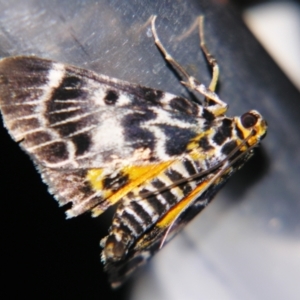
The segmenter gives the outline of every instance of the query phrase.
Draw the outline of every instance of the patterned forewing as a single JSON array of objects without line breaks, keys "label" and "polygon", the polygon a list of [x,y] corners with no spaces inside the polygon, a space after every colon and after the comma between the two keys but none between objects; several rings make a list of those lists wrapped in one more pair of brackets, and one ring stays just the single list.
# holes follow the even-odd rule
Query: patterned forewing
[{"label": "patterned forewing", "polygon": [[[61,205],[71,202],[73,207],[67,212],[69,217],[75,216],[91,209],[96,216],[115,203],[144,180],[154,177],[165,168],[164,162],[168,165],[175,158],[184,154],[188,143],[204,125],[204,120],[201,115],[207,114],[200,105],[167,93],[114,79],[89,71],[43,59],[32,57],[14,57],[0,60],[0,105],[5,125],[14,139],[31,155],[49,188]],[[141,176],[143,172],[148,175]]]},{"label": "patterned forewing", "polygon": [[63,169],[94,168],[142,164],[151,162],[166,161],[183,153],[189,140],[195,136],[204,125],[201,115],[205,113],[200,105],[164,92],[131,84],[101,75],[97,75],[93,72],[34,57],[16,57],[3,59],[0,63],[0,104],[5,124],[13,138],[18,141],[29,154],[33,156],[36,162],[46,167]]},{"label": "patterned forewing", "polygon": [[[0,105],[5,125],[14,139],[31,155],[49,188],[61,205],[71,202],[73,207],[67,212],[70,218],[92,209],[96,216],[118,201],[132,189],[143,182],[138,178],[145,180],[154,177],[165,167],[164,162],[168,163],[184,154],[188,143],[205,124],[201,115],[208,114],[200,105],[167,93],[114,79],[89,71],[43,59],[32,57],[13,57],[0,60]],[[141,177],[141,171],[149,175]],[[145,166],[143,171],[141,166]]]}]

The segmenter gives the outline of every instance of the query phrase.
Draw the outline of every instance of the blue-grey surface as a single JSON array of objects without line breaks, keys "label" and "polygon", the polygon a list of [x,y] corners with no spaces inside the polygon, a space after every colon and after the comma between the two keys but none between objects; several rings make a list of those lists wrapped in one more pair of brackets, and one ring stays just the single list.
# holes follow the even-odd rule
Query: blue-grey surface
[{"label": "blue-grey surface", "polygon": [[[194,31],[188,35],[183,35],[190,27],[198,15],[204,14],[207,44],[220,63],[221,73],[218,95],[230,105],[229,115],[241,114],[253,107],[263,113],[269,124],[269,132],[258,155],[218,194],[214,202],[175,239],[133,280],[129,298],[137,299],[298,299],[300,292],[300,192],[299,181],[300,166],[299,121],[300,109],[299,94],[264,52],[231,9],[220,1],[87,1],[0,0],[0,56],[32,54],[90,69],[106,75],[179,94],[188,95],[155,47],[147,21],[152,14],[158,14],[157,25],[158,33],[167,49],[194,75],[205,83],[209,83],[209,72],[199,48],[198,33]],[[66,285],[71,295],[79,295],[84,291],[92,291],[86,298],[100,298],[107,283],[100,279],[94,270],[102,267],[98,260],[97,230],[87,218],[65,222],[79,227],[89,222],[93,228],[93,240],[84,240],[83,248],[94,249],[89,256],[96,255],[84,267],[76,260],[86,260],[79,255],[73,261],[65,254],[66,258],[59,261],[64,245],[72,243],[61,235],[53,259],[51,252],[42,253],[37,244],[46,243],[39,239],[30,243],[18,232],[23,226],[28,231],[42,228],[38,233],[42,238],[46,229],[52,226],[58,227],[48,243],[55,243],[54,239],[63,228],[64,222],[52,223],[51,216],[41,216],[38,225],[27,225],[39,213],[31,208],[36,203],[50,203],[44,186],[38,200],[32,199],[39,184],[38,177],[17,195],[18,189],[30,175],[24,174],[25,167],[16,164],[20,152],[16,146],[12,152],[5,152],[6,145],[13,147],[5,130],[1,127],[1,147],[6,154],[1,159],[3,182],[7,182],[7,186],[1,186],[1,200],[5,202],[10,230],[5,245],[12,244],[21,251],[35,251],[48,258],[35,261],[32,254],[29,261],[18,260],[19,252],[7,253],[10,265],[6,270],[8,278],[13,282],[18,275],[24,279],[28,273],[27,292],[32,295],[39,285],[44,287],[44,292],[53,295]],[[69,264],[75,272],[77,262],[80,267],[75,275],[76,280],[70,280]],[[12,293],[28,294],[16,286]],[[90,233],[79,230],[79,239]],[[45,262],[58,259],[59,264]],[[76,235],[74,231],[72,240],[75,246]],[[14,276],[9,277],[8,272],[14,272]]]}]

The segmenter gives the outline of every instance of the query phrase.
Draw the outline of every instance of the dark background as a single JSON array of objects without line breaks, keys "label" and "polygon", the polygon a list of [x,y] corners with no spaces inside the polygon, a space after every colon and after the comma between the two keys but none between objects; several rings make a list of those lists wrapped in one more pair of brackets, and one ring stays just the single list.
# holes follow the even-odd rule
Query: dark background
[{"label": "dark background", "polygon": [[199,49],[197,31],[181,41],[177,38],[188,29],[198,15],[205,15],[205,31],[207,44],[219,61],[221,73],[218,89],[219,96],[230,105],[228,116],[239,115],[250,109],[256,108],[268,120],[269,132],[257,154],[230,182],[218,195],[213,203],[191,225],[145,268],[127,284],[117,291],[111,291],[99,260],[99,239],[105,235],[109,222],[108,215],[92,220],[88,214],[66,222],[63,208],[59,208],[41,181],[30,160],[11,139],[4,128],[0,127],[0,172],[0,190],[2,226],[1,261],[2,280],[1,298],[38,297],[44,299],[62,298],[89,299],[184,299],[206,299],[215,294],[220,299],[296,299],[300,291],[297,284],[300,274],[299,240],[300,228],[300,190],[299,185],[300,141],[299,137],[300,117],[299,91],[293,86],[248,30],[241,19],[241,11],[250,1],[209,0],[205,1],[96,1],[92,0],[58,1],[28,0],[0,1],[0,56],[32,54],[90,69],[106,75],[152,87],[188,97],[188,93],[179,83],[177,77],[166,64],[154,45],[147,26],[143,26],[152,14],[158,14],[157,25],[158,34],[166,47],[188,71],[207,84],[210,77],[210,72]]}]

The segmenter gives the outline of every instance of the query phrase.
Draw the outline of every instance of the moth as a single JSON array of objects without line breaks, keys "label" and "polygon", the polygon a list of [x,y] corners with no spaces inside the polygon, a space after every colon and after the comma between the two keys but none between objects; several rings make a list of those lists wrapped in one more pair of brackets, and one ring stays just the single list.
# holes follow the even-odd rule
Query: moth
[{"label": "moth", "polygon": [[117,207],[108,234],[100,243],[103,250],[101,256],[113,287],[119,286],[138,266],[143,264],[169,241],[183,226],[204,208],[232,174],[242,166],[253,154],[253,150],[267,133],[267,123],[258,111],[253,110],[232,118],[226,116],[227,104],[221,100],[215,92],[219,74],[218,64],[207,48],[204,41],[203,18],[199,17],[200,46],[212,70],[212,78],[208,88],[185,71],[178,62],[174,60],[161,43],[156,32],[154,15],[150,21],[155,44],[168,62],[183,78],[182,84],[194,92],[203,96],[203,101],[194,101],[162,91],[119,80],[76,67],[32,56],[7,57],[0,61],[0,106],[4,123],[11,136],[32,159],[43,180],[60,205],[70,204],[71,208],[66,212],[68,219],[90,211],[95,218],[111,206]]}]

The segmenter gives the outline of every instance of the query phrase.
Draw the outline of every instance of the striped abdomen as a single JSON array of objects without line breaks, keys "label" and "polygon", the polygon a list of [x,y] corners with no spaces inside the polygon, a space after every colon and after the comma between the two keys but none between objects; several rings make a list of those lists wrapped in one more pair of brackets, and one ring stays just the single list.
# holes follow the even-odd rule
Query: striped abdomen
[{"label": "striped abdomen", "polygon": [[152,226],[168,212],[172,208],[192,192],[204,178],[191,181],[186,181],[171,188],[167,188],[181,180],[189,178],[193,175],[198,173],[206,168],[190,158],[185,158],[184,160],[176,162],[156,177],[147,181],[141,186],[132,191],[124,197],[115,214],[109,235],[105,240],[103,259],[116,261],[121,259],[126,254],[127,250],[137,238],[138,238],[148,229]]}]

